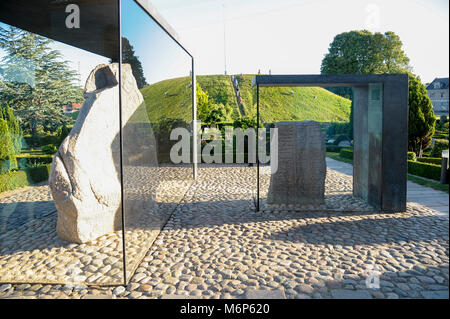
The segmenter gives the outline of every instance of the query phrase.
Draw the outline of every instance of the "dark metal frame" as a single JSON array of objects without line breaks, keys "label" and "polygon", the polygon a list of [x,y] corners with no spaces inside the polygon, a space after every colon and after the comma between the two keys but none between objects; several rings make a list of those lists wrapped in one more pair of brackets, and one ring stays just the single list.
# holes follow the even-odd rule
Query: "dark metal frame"
[{"label": "dark metal frame", "polygon": [[[260,126],[259,93],[259,87],[294,87],[301,86],[338,87],[353,87],[360,98],[353,103],[363,117],[365,113],[367,123],[367,112],[369,105],[369,90],[375,85],[381,88],[381,139],[368,131],[368,122],[366,127],[362,126],[360,131],[365,134],[363,143],[367,144],[365,148],[355,148],[354,157],[361,160],[367,150],[371,163],[365,172],[357,164],[353,166],[354,172],[354,184],[353,191],[355,195],[362,197],[377,209],[388,213],[406,211],[407,169],[408,114],[408,74],[385,74],[379,75],[369,74],[367,75],[256,75],[251,85],[256,86],[257,101],[257,125]],[[257,202],[256,209],[259,210],[260,193],[259,184],[259,158],[257,164]],[[360,184],[356,180],[364,174],[367,182]],[[360,119],[355,118],[354,123]]]},{"label": "dark metal frame", "polygon": [[[48,0],[13,0],[9,1],[0,1],[0,21],[5,23],[88,51],[97,54],[108,57],[119,62],[119,84],[121,88],[122,76],[122,32],[121,28],[122,22],[122,16],[121,5],[123,0],[97,0],[94,5],[90,0],[73,0],[72,3],[77,4],[83,9],[83,4],[89,3],[89,7],[81,13],[82,24],[89,26],[78,29],[72,29],[69,36],[63,26],[59,29],[52,28],[52,22],[56,21],[64,25],[65,13],[63,9],[69,3],[61,2],[52,3]],[[196,99],[196,79],[194,69],[195,64],[193,55],[180,43],[179,36],[148,0],[133,0],[176,44],[189,55],[192,61],[192,116],[193,124],[192,128],[193,134],[193,179],[197,178],[197,123],[196,118],[197,114]],[[119,89],[119,123],[120,127],[119,134],[120,164],[121,198],[122,204],[124,199],[123,172],[122,99],[122,93]],[[124,286],[128,281],[126,270],[126,250],[124,205],[121,205],[122,236],[124,275]],[[98,28],[107,25],[112,36],[107,39],[102,39]],[[117,286],[116,284],[108,285],[102,286]],[[107,45],[102,45],[103,41]]]}]

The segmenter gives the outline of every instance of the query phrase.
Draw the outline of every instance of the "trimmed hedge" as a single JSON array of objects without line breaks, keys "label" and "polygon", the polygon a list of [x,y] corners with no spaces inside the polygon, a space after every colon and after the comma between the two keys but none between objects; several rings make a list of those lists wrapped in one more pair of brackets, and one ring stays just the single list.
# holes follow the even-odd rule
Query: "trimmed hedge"
[{"label": "trimmed hedge", "polygon": [[2,192],[30,185],[47,180],[50,174],[51,164],[50,164],[40,166],[23,170],[15,171],[11,171],[0,175],[0,192]]},{"label": "trimmed hedge", "polygon": [[353,160],[353,149],[347,148],[342,148],[339,153],[339,155],[340,157]]},{"label": "trimmed hedge", "polygon": [[334,152],[339,153],[342,148],[343,148],[342,146],[338,146],[333,144],[327,144],[326,147],[326,152]]},{"label": "trimmed hedge", "polygon": [[441,158],[427,157],[421,157],[416,159],[418,162],[427,163],[433,164],[441,166],[442,160]]},{"label": "trimmed hedge", "polygon": [[52,163],[53,155],[37,154],[37,155],[25,153],[21,153],[21,154],[17,156],[17,158],[18,168],[22,170],[22,169],[26,169],[28,165],[41,165],[50,164]]},{"label": "trimmed hedge", "polygon": [[417,158],[415,152],[407,152],[407,159],[409,160],[416,161]]},{"label": "trimmed hedge", "polygon": [[411,174],[439,181],[440,180],[441,170],[441,166],[439,165],[432,164],[428,163],[424,163],[408,160],[408,173]]}]

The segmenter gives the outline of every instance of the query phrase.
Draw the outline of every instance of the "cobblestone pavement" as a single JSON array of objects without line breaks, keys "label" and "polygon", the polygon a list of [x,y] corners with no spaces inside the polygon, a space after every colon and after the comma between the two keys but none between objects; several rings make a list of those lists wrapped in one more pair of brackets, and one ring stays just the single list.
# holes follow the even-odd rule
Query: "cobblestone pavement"
[{"label": "cobblestone pavement", "polygon": [[[173,297],[196,298],[242,298],[272,295],[280,297],[301,299],[322,298],[448,298],[449,269],[448,226],[448,217],[417,203],[408,203],[407,212],[391,214],[367,212],[297,212],[285,210],[270,212],[254,212],[254,188],[255,170],[245,167],[227,167],[201,166],[200,177],[190,188],[183,200],[147,252],[128,285],[111,288],[59,285],[16,285],[6,284],[0,285],[0,297],[13,298],[169,298]],[[374,268],[380,272],[378,289],[367,288],[366,279],[375,276]],[[349,175],[341,174],[340,179],[352,179]]]}]

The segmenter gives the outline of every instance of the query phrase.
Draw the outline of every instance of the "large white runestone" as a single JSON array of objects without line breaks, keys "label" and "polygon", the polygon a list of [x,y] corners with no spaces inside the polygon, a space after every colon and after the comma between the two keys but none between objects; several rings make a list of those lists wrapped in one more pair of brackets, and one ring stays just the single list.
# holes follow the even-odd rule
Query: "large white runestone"
[{"label": "large white runestone", "polygon": [[[81,243],[93,240],[107,233],[120,230],[122,226],[121,209],[119,116],[119,63],[98,65],[91,73],[87,80],[85,87],[85,101],[73,128],[61,145],[53,160],[49,182],[52,194],[58,212],[57,233],[61,238],[72,242]],[[134,114],[139,107],[145,106],[143,97],[138,88],[130,66],[123,63],[122,68],[122,119],[124,127]],[[127,151],[133,152],[131,144]]]}]

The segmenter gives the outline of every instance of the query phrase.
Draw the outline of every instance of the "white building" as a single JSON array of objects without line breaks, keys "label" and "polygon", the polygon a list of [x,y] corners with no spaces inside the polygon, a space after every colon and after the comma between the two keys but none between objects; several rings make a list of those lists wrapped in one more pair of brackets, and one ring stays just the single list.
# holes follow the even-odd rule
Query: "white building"
[{"label": "white building", "polygon": [[444,115],[448,116],[449,112],[449,78],[435,78],[427,87],[427,94],[432,102],[434,111],[436,116]]}]

